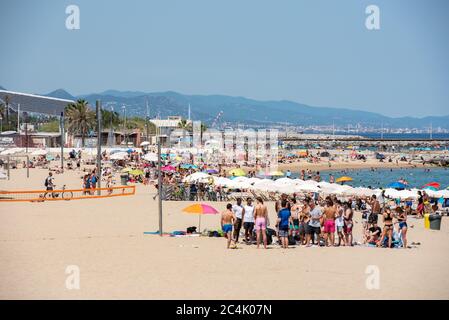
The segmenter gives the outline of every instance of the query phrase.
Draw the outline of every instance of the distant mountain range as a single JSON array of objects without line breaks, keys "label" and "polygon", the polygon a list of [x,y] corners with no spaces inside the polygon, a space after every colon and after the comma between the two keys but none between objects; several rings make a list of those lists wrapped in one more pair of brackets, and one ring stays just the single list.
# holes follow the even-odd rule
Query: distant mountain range
[{"label": "distant mountain range", "polygon": [[270,125],[274,124],[289,125],[317,125],[354,126],[358,124],[362,126],[381,127],[382,123],[387,128],[428,128],[431,123],[434,128],[439,127],[449,129],[449,116],[430,116],[422,118],[408,117],[392,118],[377,113],[340,108],[324,107],[315,107],[287,100],[273,101],[260,101],[252,99],[222,95],[187,95],[171,91],[149,93],[137,91],[126,91],[108,90],[103,92],[77,96],[72,95],[63,89],[59,89],[44,95],[51,97],[75,100],[81,98],[86,100],[93,106],[96,100],[101,100],[104,108],[111,109],[122,114],[122,106],[126,106],[126,112],[128,116],[136,116],[145,117],[147,100],[149,106],[151,118],[157,117],[164,118],[170,115],[179,115],[187,118],[188,112],[188,105],[190,104],[192,118],[211,124],[219,113],[224,111],[220,121],[232,123],[244,123],[258,125]]}]

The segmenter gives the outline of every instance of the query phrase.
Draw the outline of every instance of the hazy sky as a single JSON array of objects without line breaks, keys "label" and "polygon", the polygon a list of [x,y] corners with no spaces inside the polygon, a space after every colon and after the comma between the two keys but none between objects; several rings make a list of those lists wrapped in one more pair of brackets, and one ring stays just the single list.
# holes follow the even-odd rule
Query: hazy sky
[{"label": "hazy sky", "polygon": [[[371,111],[393,116],[411,115],[416,116],[449,114],[449,1],[443,0],[303,0],[178,0],[140,1],[58,0],[0,0],[0,85],[11,90],[36,93],[47,93],[61,87],[75,95],[103,91],[107,89],[135,90],[151,92],[172,90],[188,94],[223,94],[267,100],[291,100],[317,106],[343,107]],[[365,26],[365,9],[370,3],[380,7],[380,30],[370,31]],[[68,30],[65,25],[66,7],[74,3],[80,7],[80,30]]]}]

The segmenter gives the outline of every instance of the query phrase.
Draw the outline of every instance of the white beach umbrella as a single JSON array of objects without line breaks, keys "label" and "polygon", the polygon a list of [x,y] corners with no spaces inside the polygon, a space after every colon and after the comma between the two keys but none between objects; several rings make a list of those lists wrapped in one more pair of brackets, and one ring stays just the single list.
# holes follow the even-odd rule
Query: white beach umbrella
[{"label": "white beach umbrella", "polygon": [[1,152],[0,155],[11,155],[19,153],[23,151],[23,148],[9,148],[11,149],[7,149]]},{"label": "white beach umbrella", "polygon": [[146,141],[145,141],[141,143],[140,142],[140,147],[142,147],[150,145],[150,142]]},{"label": "white beach umbrella", "polygon": [[200,182],[208,180],[208,179],[212,176],[208,174],[203,172],[196,172],[184,178],[184,182],[190,182],[188,183],[195,182]]},{"label": "white beach umbrella", "polygon": [[275,181],[274,183],[279,186],[286,185],[294,185],[295,183],[295,181],[289,178],[283,177],[284,178],[280,178],[276,180]]},{"label": "white beach umbrella", "polygon": [[213,180],[214,178],[214,184],[219,186],[226,187],[232,184],[232,180],[224,177],[215,177],[214,175]]},{"label": "white beach umbrella", "polygon": [[38,156],[47,155],[48,151],[43,149],[38,149],[40,150],[36,150],[31,153],[31,155],[36,156]]},{"label": "white beach umbrella", "polygon": [[142,157],[142,158],[147,161],[158,161],[158,155],[155,153],[148,153],[146,154]]},{"label": "white beach umbrella", "polygon": [[119,153],[115,153],[110,156],[110,159],[113,160],[124,160],[128,157],[128,153],[126,152],[117,152]]}]

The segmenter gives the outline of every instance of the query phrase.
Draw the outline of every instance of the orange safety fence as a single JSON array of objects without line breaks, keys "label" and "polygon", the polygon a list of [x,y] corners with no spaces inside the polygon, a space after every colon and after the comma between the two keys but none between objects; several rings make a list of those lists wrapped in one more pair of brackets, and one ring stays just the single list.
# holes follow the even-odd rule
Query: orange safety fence
[{"label": "orange safety fence", "polygon": [[[135,186],[114,186],[116,187],[88,189],[74,189],[52,190],[24,191],[6,191],[0,190],[0,202],[29,202],[58,201],[64,200],[63,201],[87,199],[116,197],[123,196],[130,196],[135,194]],[[99,190],[101,194],[97,194]]]}]

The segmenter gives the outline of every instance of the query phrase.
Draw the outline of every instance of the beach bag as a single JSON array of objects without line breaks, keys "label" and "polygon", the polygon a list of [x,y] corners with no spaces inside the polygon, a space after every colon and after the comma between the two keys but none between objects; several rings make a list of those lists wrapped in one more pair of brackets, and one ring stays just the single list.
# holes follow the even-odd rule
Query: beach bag
[{"label": "beach bag", "polygon": [[197,228],[193,226],[192,227],[188,227],[186,231],[188,232],[186,233],[195,233]]},{"label": "beach bag", "polygon": [[294,237],[293,236],[289,236],[288,239],[288,245],[296,245],[296,241]]},{"label": "beach bag", "polygon": [[47,186],[48,188],[48,179],[46,179],[44,184],[46,188]]},{"label": "beach bag", "polygon": [[268,228],[266,230],[267,235],[273,237],[271,236],[275,236],[276,235],[276,231],[274,229]]}]

